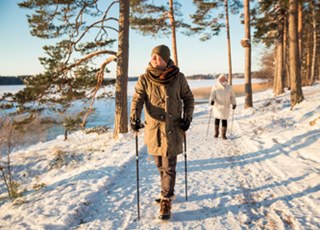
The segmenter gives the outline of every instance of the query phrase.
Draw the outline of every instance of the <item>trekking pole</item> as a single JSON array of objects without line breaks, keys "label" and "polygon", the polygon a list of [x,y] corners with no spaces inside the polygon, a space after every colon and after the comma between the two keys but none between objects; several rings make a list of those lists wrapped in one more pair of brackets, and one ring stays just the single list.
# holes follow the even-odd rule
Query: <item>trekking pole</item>
[{"label": "trekking pole", "polygon": [[206,138],[207,140],[209,130],[210,124],[212,113],[212,107],[211,105],[209,116],[209,120],[207,129]]},{"label": "trekking pole", "polygon": [[185,193],[186,201],[188,200],[187,189],[187,147],[186,136],[186,132],[184,132],[184,151],[185,167]]},{"label": "trekking pole", "polygon": [[139,192],[139,160],[138,143],[138,131],[135,131],[135,133],[136,139],[135,137],[136,145],[136,170],[137,186],[137,208],[138,216],[138,220],[140,220],[140,209]]},{"label": "trekking pole", "polygon": [[231,136],[233,136],[233,130],[234,116],[234,108],[232,114],[232,118],[231,131]]}]

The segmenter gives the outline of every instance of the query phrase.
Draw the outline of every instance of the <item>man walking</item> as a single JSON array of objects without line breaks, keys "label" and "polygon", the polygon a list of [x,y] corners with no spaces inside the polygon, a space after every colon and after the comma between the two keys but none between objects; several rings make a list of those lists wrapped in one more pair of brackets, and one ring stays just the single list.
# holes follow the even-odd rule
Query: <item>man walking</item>
[{"label": "man walking", "polygon": [[159,219],[170,219],[172,202],[175,197],[174,190],[176,178],[176,171],[177,155],[183,152],[183,148],[184,134],[188,129],[192,120],[192,116],[194,108],[194,98],[185,77],[179,70],[170,58],[170,51],[168,47],[164,45],[160,45],[153,48],[150,61],[145,73],[139,77],[136,85],[131,107],[130,121],[132,129],[137,132],[142,127],[141,122],[141,113],[144,105],[145,125],[145,137],[144,141],[148,148],[148,153],[154,156],[154,160],[159,172],[161,181],[160,208]]}]

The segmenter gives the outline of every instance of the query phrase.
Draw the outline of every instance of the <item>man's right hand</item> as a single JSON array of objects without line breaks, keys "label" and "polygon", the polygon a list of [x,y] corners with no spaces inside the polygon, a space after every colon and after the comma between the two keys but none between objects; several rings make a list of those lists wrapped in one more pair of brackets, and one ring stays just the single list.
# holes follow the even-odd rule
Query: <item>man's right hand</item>
[{"label": "man's right hand", "polygon": [[133,130],[137,132],[139,131],[139,129],[143,128],[143,125],[139,119],[135,120],[131,120],[130,124],[132,129]]}]

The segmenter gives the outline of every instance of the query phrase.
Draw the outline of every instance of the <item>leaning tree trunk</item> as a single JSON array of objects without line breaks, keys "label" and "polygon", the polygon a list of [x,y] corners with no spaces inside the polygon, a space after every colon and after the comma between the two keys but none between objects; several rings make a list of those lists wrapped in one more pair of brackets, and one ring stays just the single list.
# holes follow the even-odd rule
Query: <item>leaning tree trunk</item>
[{"label": "leaning tree trunk", "polygon": [[298,39],[297,23],[297,19],[298,1],[296,0],[289,0],[289,44],[290,66],[291,88],[291,106],[292,108],[297,104],[304,100],[301,84],[300,59],[299,61]]},{"label": "leaning tree trunk", "polygon": [[245,68],[244,72],[245,82],[245,108],[248,108],[253,107],[252,94],[251,73],[251,44],[250,23],[250,0],[244,0],[244,13],[245,37],[245,41],[247,41],[246,46],[245,44],[243,45],[245,49]]},{"label": "leaning tree trunk", "polygon": [[228,53],[228,80],[230,85],[232,85],[232,68],[231,53],[231,49],[230,32],[229,20],[228,5],[228,0],[224,0],[225,5],[226,21],[226,29],[227,35]]},{"label": "leaning tree trunk", "polygon": [[310,78],[309,85],[311,85],[314,83],[315,79],[316,62],[317,46],[317,28],[316,13],[315,6],[313,2],[312,3],[311,5],[312,9],[312,19],[313,37],[313,44],[312,59],[311,70],[311,74]]},{"label": "leaning tree trunk", "polygon": [[283,47],[284,41],[284,32],[283,28],[284,22],[284,17],[282,16],[278,18],[278,37],[276,43],[276,53],[275,58],[276,56],[275,69],[274,84],[273,91],[275,95],[279,95],[283,93],[284,93],[284,56],[283,51],[284,51]]},{"label": "leaning tree trunk", "polygon": [[173,0],[169,0],[170,9],[169,14],[170,21],[171,25],[172,35],[172,45],[173,57],[175,65],[178,66],[178,57],[177,50],[176,33],[175,20],[174,15]]},{"label": "leaning tree trunk", "polygon": [[128,74],[129,42],[129,12],[130,0],[119,0],[120,7],[119,22],[118,48],[117,61],[117,71],[115,101],[115,118],[113,138],[117,138],[119,133],[128,133],[128,120],[127,97]]}]

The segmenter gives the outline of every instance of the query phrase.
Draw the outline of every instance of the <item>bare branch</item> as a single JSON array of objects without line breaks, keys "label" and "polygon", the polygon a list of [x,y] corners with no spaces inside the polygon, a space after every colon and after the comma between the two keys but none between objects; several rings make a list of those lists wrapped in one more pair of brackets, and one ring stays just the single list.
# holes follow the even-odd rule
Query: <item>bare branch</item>
[{"label": "bare branch", "polygon": [[69,70],[76,66],[77,66],[86,61],[89,59],[93,58],[94,56],[98,56],[104,54],[108,54],[112,55],[117,56],[117,52],[112,51],[108,50],[103,50],[101,51],[97,51],[92,53],[88,55],[83,58],[80,59],[76,62],[64,68],[64,70]]},{"label": "bare branch", "polygon": [[92,98],[89,109],[88,110],[84,117],[83,121],[81,125],[82,128],[84,128],[86,123],[87,118],[90,114],[92,110],[93,106],[93,105],[95,101],[96,94],[101,87],[101,86],[103,82],[105,69],[107,65],[108,64],[116,59],[116,56],[112,56],[105,60],[101,65],[100,69],[97,73],[96,75],[97,79],[97,85],[96,85],[94,90],[93,91]]},{"label": "bare branch", "polygon": [[91,28],[96,27],[94,26],[105,21],[112,20],[117,21],[118,23],[118,19],[116,18],[110,17],[112,18],[105,19],[105,20],[103,19],[96,22],[95,22],[86,28],[84,32],[82,34],[78,39],[78,40],[75,41],[74,44],[75,45],[80,41]]}]

